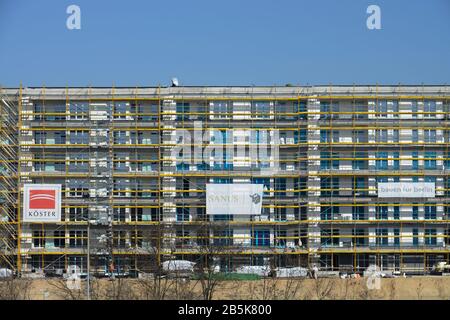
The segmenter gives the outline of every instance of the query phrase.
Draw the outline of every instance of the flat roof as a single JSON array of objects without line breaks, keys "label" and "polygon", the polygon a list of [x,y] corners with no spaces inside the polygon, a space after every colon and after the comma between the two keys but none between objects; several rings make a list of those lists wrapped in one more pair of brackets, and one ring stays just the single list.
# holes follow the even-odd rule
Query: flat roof
[{"label": "flat roof", "polygon": [[[117,98],[126,98],[141,97],[156,98],[160,97],[169,99],[173,97],[190,99],[210,97],[214,98],[227,97],[243,97],[250,98],[254,97],[279,98],[292,98],[304,96],[324,96],[328,95],[341,96],[375,96],[390,95],[413,96],[437,96],[449,98],[450,94],[450,85],[428,85],[424,84],[418,85],[319,85],[297,86],[191,86],[157,87],[22,87],[22,95],[31,99],[64,99],[69,95],[71,99],[104,98],[112,97]],[[19,94],[20,88],[0,88],[1,92],[11,95],[15,95]]]}]

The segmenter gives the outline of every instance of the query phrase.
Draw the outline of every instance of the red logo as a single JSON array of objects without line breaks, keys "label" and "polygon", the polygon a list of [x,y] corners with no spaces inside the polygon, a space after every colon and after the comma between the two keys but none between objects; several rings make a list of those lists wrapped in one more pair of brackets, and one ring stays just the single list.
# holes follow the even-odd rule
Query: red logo
[{"label": "red logo", "polygon": [[54,190],[30,190],[29,201],[29,209],[55,209],[56,207],[56,191]]}]

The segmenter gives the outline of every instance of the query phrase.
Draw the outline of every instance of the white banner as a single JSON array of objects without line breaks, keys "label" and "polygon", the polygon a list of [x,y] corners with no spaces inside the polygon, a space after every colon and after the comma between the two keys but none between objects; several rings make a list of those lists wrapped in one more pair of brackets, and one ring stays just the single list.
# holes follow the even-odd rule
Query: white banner
[{"label": "white banner", "polygon": [[263,184],[206,184],[206,213],[209,215],[260,215],[261,213],[263,192]]},{"label": "white banner", "polygon": [[385,182],[381,183],[378,183],[378,197],[389,198],[403,197],[406,198],[424,198],[435,197],[435,183],[429,182]]},{"label": "white banner", "polygon": [[61,184],[24,184],[23,209],[23,222],[61,222]]}]

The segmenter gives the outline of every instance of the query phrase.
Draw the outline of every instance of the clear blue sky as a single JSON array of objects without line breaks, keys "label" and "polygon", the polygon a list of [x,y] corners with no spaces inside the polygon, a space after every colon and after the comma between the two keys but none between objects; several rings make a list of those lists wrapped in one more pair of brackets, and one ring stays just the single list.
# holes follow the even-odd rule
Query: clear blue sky
[{"label": "clear blue sky", "polygon": [[[342,84],[363,83],[398,84],[439,84],[450,83],[450,0],[254,0],[130,0],[126,1],[78,0],[0,0],[0,86],[18,86],[22,81],[25,86],[137,86],[167,85],[175,75],[183,85],[227,85]],[[382,30],[367,30],[366,25],[366,7],[374,3],[381,7]],[[71,3],[81,6],[81,30],[67,30],[66,25],[66,9]]]}]

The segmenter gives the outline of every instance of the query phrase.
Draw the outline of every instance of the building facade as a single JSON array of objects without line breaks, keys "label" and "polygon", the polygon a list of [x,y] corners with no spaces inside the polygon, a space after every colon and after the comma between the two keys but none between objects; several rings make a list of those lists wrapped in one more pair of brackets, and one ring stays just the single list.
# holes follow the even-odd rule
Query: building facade
[{"label": "building facade", "polygon": [[[75,265],[86,273],[88,252],[90,269],[95,273],[153,272],[162,262],[173,259],[214,262],[223,272],[233,272],[240,266],[317,266],[322,270],[362,272],[373,263],[384,270],[418,273],[429,271],[436,262],[449,260],[449,168],[450,86],[361,86],[352,86],[87,88],[22,88],[1,90],[2,229],[1,258],[3,266],[25,273],[61,274]],[[208,215],[206,209],[206,184],[264,184],[261,215]],[[60,184],[62,188],[61,221],[50,223],[31,223],[23,221],[23,184]],[[403,189],[387,196],[378,189],[383,185],[398,186],[400,182],[411,188],[425,185],[433,187],[432,193],[415,194]]]}]

